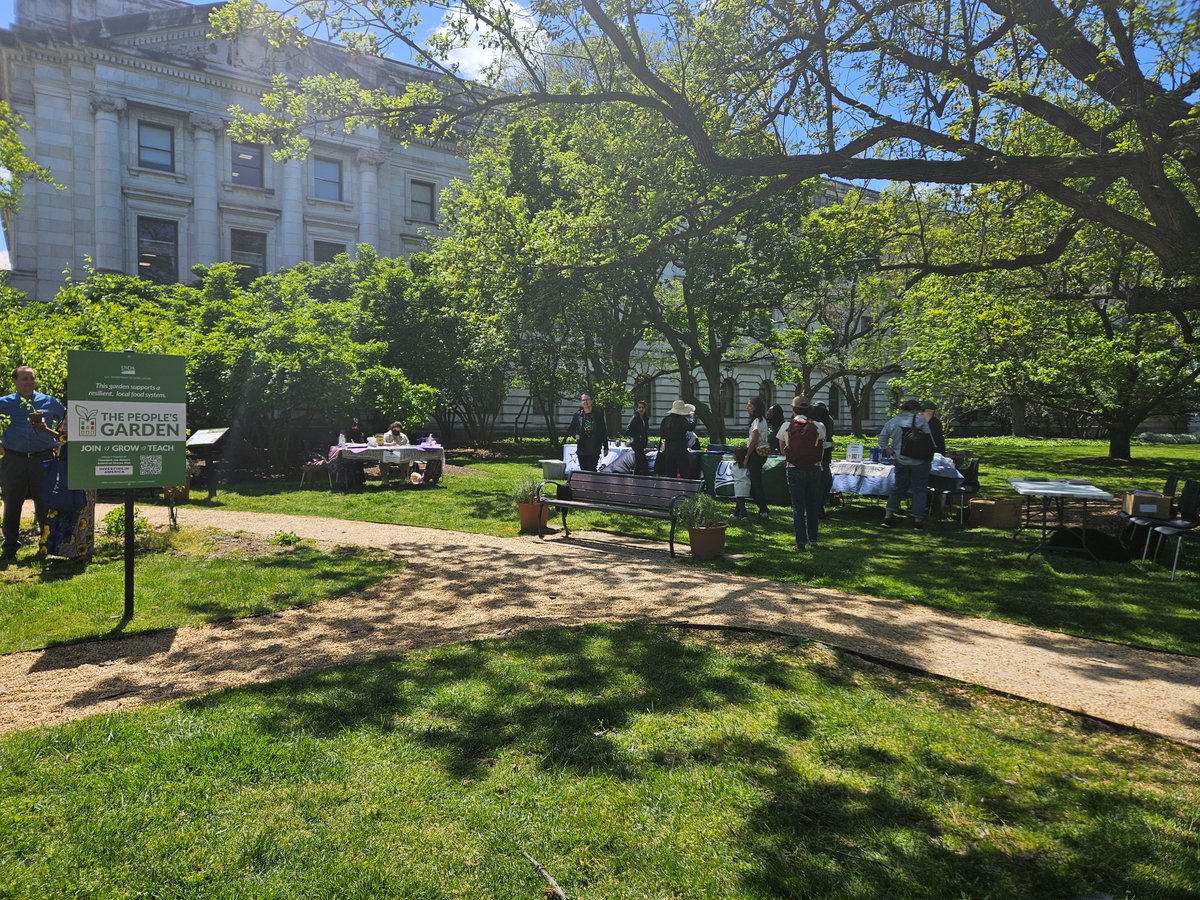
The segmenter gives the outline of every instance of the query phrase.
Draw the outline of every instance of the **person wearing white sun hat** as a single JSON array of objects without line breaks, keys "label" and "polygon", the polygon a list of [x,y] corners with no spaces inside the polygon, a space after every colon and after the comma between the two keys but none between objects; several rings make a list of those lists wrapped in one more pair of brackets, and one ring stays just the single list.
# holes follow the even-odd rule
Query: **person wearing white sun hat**
[{"label": "person wearing white sun hat", "polygon": [[695,413],[695,407],[681,399],[674,400],[667,415],[661,422],[660,429],[664,462],[660,470],[655,473],[668,477],[681,477],[687,470],[687,438],[689,427],[689,417]]}]

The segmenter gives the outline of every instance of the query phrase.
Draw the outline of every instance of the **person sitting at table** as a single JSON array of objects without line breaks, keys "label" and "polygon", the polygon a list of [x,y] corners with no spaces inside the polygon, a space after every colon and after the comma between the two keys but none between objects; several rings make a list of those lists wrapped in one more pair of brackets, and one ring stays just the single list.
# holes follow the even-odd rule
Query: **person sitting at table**
[{"label": "person sitting at table", "polygon": [[[914,398],[904,402],[899,413],[888,420],[879,434],[878,445],[894,454],[896,463],[893,482],[885,508],[885,517],[881,525],[887,528],[900,527],[894,517],[911,487],[914,527],[919,530],[924,528],[928,502],[928,484],[933,454],[932,437],[929,425],[921,413],[921,403]],[[914,455],[905,455],[905,450]]]},{"label": "person sitting at table", "polygon": [[409,437],[402,432],[402,424],[399,422],[393,422],[390,427],[388,432],[386,432],[383,439],[383,443],[387,445],[409,445]]},{"label": "person sitting at table", "polygon": [[352,417],[350,425],[345,433],[347,441],[350,443],[361,444],[365,443],[365,434],[361,426],[357,417]]},{"label": "person sitting at table", "polygon": [[931,401],[925,401],[920,404],[922,413],[929,427],[933,439],[935,451],[940,454],[945,455],[946,449],[943,426],[936,413],[937,405]]}]

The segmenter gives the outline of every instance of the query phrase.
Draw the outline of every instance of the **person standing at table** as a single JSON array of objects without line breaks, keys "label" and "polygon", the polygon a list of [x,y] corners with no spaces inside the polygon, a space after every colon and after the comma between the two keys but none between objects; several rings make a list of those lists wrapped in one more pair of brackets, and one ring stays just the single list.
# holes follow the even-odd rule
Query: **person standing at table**
[{"label": "person standing at table", "polygon": [[663,465],[656,468],[656,473],[666,477],[681,477],[686,474],[688,465],[688,443],[689,417],[694,413],[695,407],[681,399],[673,401],[669,412],[660,423],[660,450],[663,460]]},{"label": "person standing at table", "polygon": [[832,457],[834,449],[834,437],[835,423],[825,404],[817,401],[812,407],[814,419],[822,424],[824,431],[822,463],[823,490],[822,495],[822,518],[826,513],[826,509],[832,489],[833,477],[831,470]]},{"label": "person standing at table", "polygon": [[747,456],[747,466],[749,481],[749,495],[757,505],[758,517],[762,520],[768,519],[769,512],[763,479],[763,470],[767,457],[770,453],[769,442],[770,435],[766,418],[765,405],[761,397],[755,396],[748,400],[746,407],[750,420],[748,433]]},{"label": "person standing at table", "polygon": [[922,414],[929,426],[934,445],[935,452],[945,455],[946,449],[943,425],[936,413],[937,408],[936,404],[930,401],[923,401],[921,405]]},{"label": "person standing at table", "polygon": [[352,417],[350,425],[345,433],[347,441],[354,444],[361,444],[365,443],[365,435],[357,417]]},{"label": "person standing at table", "polygon": [[823,483],[821,468],[821,459],[823,454],[824,426],[815,419],[809,398],[798,394],[792,401],[792,418],[780,428],[777,436],[786,460],[786,473],[793,514],[793,524],[797,550],[816,549],[818,544],[819,518],[822,500],[821,495]]},{"label": "person standing at table", "polygon": [[0,488],[3,492],[3,530],[2,559],[15,559],[19,543],[20,521],[25,499],[34,501],[35,515],[40,530],[45,521],[46,511],[40,503],[46,463],[51,458],[58,443],[58,436],[53,427],[65,418],[65,408],[59,399],[36,391],[36,371],[28,366],[18,366],[12,373],[14,392],[0,398],[0,415],[7,417],[8,423],[0,436],[4,454],[0,461]]},{"label": "person standing at table", "polygon": [[609,448],[605,421],[603,413],[594,409],[592,398],[589,393],[583,393],[580,398],[581,407],[574,416],[568,429],[568,437],[575,437],[577,445],[577,457],[581,471],[596,471],[600,457],[607,454]]},{"label": "person standing at table", "polygon": [[911,487],[914,527],[919,530],[924,529],[928,503],[928,482],[934,450],[934,443],[930,427],[922,414],[920,401],[909,399],[904,402],[899,413],[887,421],[879,435],[878,446],[895,454],[894,482],[888,496],[882,526],[888,528],[900,527],[894,516]]},{"label": "person standing at table", "polygon": [[636,403],[633,417],[629,421],[626,431],[630,439],[630,444],[634,454],[634,475],[649,475],[649,468],[646,453],[648,446],[648,425],[647,416],[648,410],[646,402],[640,401]]},{"label": "person standing at table", "polygon": [[785,423],[787,419],[782,407],[778,404],[773,404],[767,408],[766,417],[769,438],[768,440],[769,452],[779,452],[780,448],[777,436],[779,430]]}]

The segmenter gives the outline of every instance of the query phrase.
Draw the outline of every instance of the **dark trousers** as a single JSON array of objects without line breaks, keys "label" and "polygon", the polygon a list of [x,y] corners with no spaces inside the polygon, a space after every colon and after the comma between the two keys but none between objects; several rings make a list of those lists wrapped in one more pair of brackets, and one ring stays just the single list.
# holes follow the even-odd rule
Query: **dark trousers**
[{"label": "dark trousers", "polygon": [[817,544],[818,532],[818,523],[822,505],[823,476],[819,466],[810,467],[787,467],[786,473],[792,507],[795,537],[798,547],[808,543]]},{"label": "dark trousers", "polygon": [[634,474],[641,475],[650,475],[649,465],[646,453],[646,447],[633,447],[634,457]]},{"label": "dark trousers", "polygon": [[587,454],[577,453],[577,459],[581,470],[596,472],[600,456],[599,454]]},{"label": "dark trousers", "polygon": [[686,476],[688,463],[688,453],[686,444],[673,445],[668,442],[662,455],[664,462],[662,469],[657,474],[667,477],[677,477]]},{"label": "dark trousers", "polygon": [[889,494],[886,506],[887,511],[894,513],[899,511],[903,499],[911,487],[912,497],[912,513],[914,518],[920,520],[926,517],[928,502],[928,486],[931,467],[931,460],[917,465],[896,464],[894,486]]},{"label": "dark trousers", "polygon": [[827,504],[833,487],[833,476],[831,471],[831,467],[833,448],[826,448],[823,453],[822,460],[823,490],[822,505]]},{"label": "dark trousers", "polygon": [[0,461],[0,488],[3,492],[3,554],[15,554],[18,548],[20,523],[23,506],[27,499],[34,500],[35,514],[39,528],[45,520],[46,511],[40,503],[40,499],[45,473],[46,458],[31,458],[8,453]]},{"label": "dark trousers", "polygon": [[768,513],[768,508],[763,480],[763,469],[767,458],[755,452],[749,455],[746,460],[750,483],[750,496],[755,502],[760,513]]}]

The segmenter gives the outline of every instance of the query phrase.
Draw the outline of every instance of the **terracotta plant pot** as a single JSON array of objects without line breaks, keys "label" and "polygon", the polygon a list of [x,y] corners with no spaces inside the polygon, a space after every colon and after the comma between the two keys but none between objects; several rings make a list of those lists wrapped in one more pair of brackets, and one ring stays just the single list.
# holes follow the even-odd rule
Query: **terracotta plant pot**
[{"label": "terracotta plant pot", "polygon": [[542,520],[541,524],[543,529],[547,526],[550,507],[535,503],[517,503],[521,532],[532,532],[538,530],[538,517],[540,512]]},{"label": "terracotta plant pot", "polygon": [[702,527],[688,527],[691,554],[694,559],[701,560],[708,560],[717,558],[723,554],[726,540],[726,524]]}]

